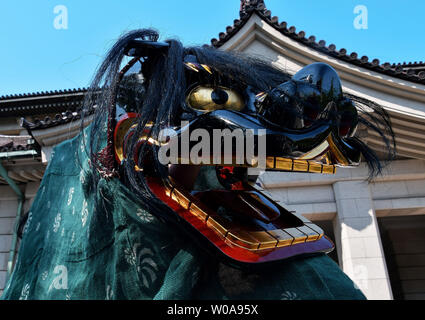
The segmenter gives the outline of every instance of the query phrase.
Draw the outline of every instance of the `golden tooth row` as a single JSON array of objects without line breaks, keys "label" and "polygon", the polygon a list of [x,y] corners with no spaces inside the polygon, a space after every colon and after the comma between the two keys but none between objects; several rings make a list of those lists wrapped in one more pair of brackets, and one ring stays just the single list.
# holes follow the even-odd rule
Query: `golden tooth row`
[{"label": "golden tooth row", "polygon": [[166,195],[171,198],[204,222],[228,243],[254,251],[284,247],[300,243],[315,241],[320,239],[324,233],[322,229],[313,223],[307,223],[300,227],[262,231],[247,231],[234,228],[230,222],[218,215],[209,215],[196,204],[190,201],[188,197],[183,193],[175,188],[166,187]]},{"label": "golden tooth row", "polygon": [[266,157],[266,168],[273,170],[281,170],[299,172],[321,173],[328,174],[336,174],[336,166],[327,164],[320,164],[316,162],[308,160],[302,160],[286,158],[278,157]]}]

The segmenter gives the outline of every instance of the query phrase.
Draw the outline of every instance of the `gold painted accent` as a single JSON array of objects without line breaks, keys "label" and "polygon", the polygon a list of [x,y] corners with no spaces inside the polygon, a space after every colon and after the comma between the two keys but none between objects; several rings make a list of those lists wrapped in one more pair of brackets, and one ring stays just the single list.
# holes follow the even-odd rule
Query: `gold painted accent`
[{"label": "gold painted accent", "polygon": [[207,65],[203,64],[200,65],[209,73],[212,74],[211,68]]},{"label": "gold painted accent", "polygon": [[157,140],[153,139],[155,138],[149,137],[146,135],[144,135],[140,137],[138,141],[141,142],[148,141],[150,144],[158,146],[166,145],[168,143],[162,143]]},{"label": "gold painted accent", "polygon": [[332,165],[333,166],[326,165],[328,166],[323,166],[323,173],[328,174],[335,174],[336,172],[336,167]]},{"label": "gold painted accent", "polygon": [[[239,93],[231,89],[224,87],[219,86],[215,88],[210,86],[197,86],[189,93],[186,99],[187,104],[192,108],[197,110],[204,111],[211,111],[221,109],[240,111],[245,107],[244,100]],[[221,105],[216,104],[212,99],[211,95],[216,88],[218,88],[226,92],[228,96],[228,99],[225,104]]]},{"label": "gold painted accent", "polygon": [[324,232],[320,227],[315,224],[311,222],[307,223],[306,222],[305,226],[313,230],[317,233],[319,234],[319,238],[318,238],[319,240],[322,236],[323,238]]},{"label": "gold painted accent", "polygon": [[328,152],[323,155],[319,160],[320,161],[324,163],[325,164],[332,164],[331,161],[331,154],[329,150]]},{"label": "gold painted accent", "polygon": [[252,237],[248,232],[240,230],[230,230],[227,235],[226,237],[226,241],[230,242],[232,244],[251,250],[258,250],[259,245],[260,245],[259,241]]},{"label": "gold painted accent", "polygon": [[136,120],[136,118],[129,118],[125,120],[124,120],[117,129],[117,131],[115,135],[114,144],[115,148],[115,152],[119,160],[119,161],[123,161],[124,157],[123,146],[125,136]]},{"label": "gold painted accent", "polygon": [[249,232],[250,235],[259,241],[260,244],[258,249],[271,249],[276,247],[278,243],[278,240],[273,237],[265,231],[256,231],[252,232]]},{"label": "gold painted accent", "polygon": [[186,66],[187,66],[191,69],[196,72],[199,72],[198,68],[192,63],[188,62],[184,64],[186,64]]},{"label": "gold painted accent", "polygon": [[177,202],[184,208],[190,210],[191,213],[206,223],[208,227],[224,238],[226,242],[253,251],[270,249],[289,246],[294,244],[315,241],[321,238],[324,234],[322,229],[309,221],[308,223],[300,227],[294,228],[281,229],[262,231],[252,231],[248,232],[240,229],[232,229],[232,223],[218,215],[209,215],[180,191],[165,185],[165,191],[167,195]]},{"label": "gold painted accent", "polygon": [[319,156],[325,152],[329,147],[329,142],[326,140],[325,140],[318,146],[312,150],[301,157],[298,159],[311,160]]},{"label": "gold painted accent", "polygon": [[267,230],[268,235],[269,234],[274,238],[278,240],[278,242],[277,247],[281,247],[290,246],[292,243],[294,239],[294,238],[283,230],[281,229],[277,229],[275,230]]},{"label": "gold painted accent", "polygon": [[335,143],[333,139],[332,135],[329,135],[328,140],[330,149],[332,153],[335,157],[337,159],[338,163],[345,166],[349,166],[349,162],[347,159],[338,148]]},{"label": "gold painted accent", "polygon": [[336,170],[334,165],[322,164],[309,160],[299,160],[295,159],[295,160],[289,158],[275,157],[266,157],[266,168],[270,170],[283,170],[288,171],[301,172],[320,173],[333,174]]},{"label": "gold painted accent", "polygon": [[308,172],[309,166],[308,161],[304,160],[294,160],[294,164],[293,171],[304,172]]},{"label": "gold painted accent", "polygon": [[230,223],[223,218],[219,216],[209,216],[207,222],[207,226],[213,229],[217,233],[223,237],[227,237],[226,236],[228,232],[231,227]]},{"label": "gold painted accent", "polygon": [[165,188],[165,192],[168,197],[171,197],[171,195],[173,188],[166,185]]},{"label": "gold painted accent", "polygon": [[266,160],[266,168],[269,169],[275,169],[275,157],[267,157]]},{"label": "gold painted accent", "polygon": [[197,206],[195,203],[192,203],[189,210],[190,210],[191,213],[196,216],[203,221],[206,221],[207,217],[208,219],[208,214]]},{"label": "gold painted accent", "polygon": [[183,208],[188,209],[189,209],[190,205],[190,200],[178,190],[176,189],[174,189],[172,193],[172,199],[179,203]]},{"label": "gold painted accent", "polygon": [[294,238],[292,245],[305,242],[307,238],[307,236],[296,228],[285,228],[287,229],[282,229]]},{"label": "gold painted accent", "polygon": [[316,173],[322,173],[323,169],[323,165],[310,161],[309,164],[309,172]]},{"label": "gold painted accent", "polygon": [[307,237],[306,242],[308,242],[315,241],[319,239],[319,234],[313,230],[304,225],[305,226],[299,227],[296,228],[308,236]]},{"label": "gold painted accent", "polygon": [[277,157],[275,159],[275,169],[281,170],[285,170],[292,171],[293,167],[293,161],[292,159]]},{"label": "gold painted accent", "polygon": [[[295,160],[287,158],[276,157],[266,157],[266,169],[271,170],[281,170],[297,172],[306,172],[315,173],[334,174],[336,171],[336,167],[333,165],[321,164],[314,161],[306,160]],[[258,163],[256,159],[251,163],[237,164],[235,156],[232,159],[232,166],[241,167],[257,167]],[[211,156],[209,163],[201,163],[204,165],[230,165],[229,163],[224,164],[224,160],[223,156],[220,163],[214,163],[213,158]],[[179,157],[178,156],[177,161],[180,164],[186,164],[183,158]],[[189,164],[194,164],[189,160]]]}]

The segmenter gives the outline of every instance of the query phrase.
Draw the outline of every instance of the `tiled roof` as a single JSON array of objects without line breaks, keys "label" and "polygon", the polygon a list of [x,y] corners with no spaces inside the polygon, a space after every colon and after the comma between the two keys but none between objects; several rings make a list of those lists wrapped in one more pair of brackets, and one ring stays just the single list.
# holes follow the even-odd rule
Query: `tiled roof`
[{"label": "tiled roof", "polygon": [[7,117],[44,114],[49,113],[59,113],[69,111],[73,112],[82,107],[83,98],[88,89],[80,88],[79,89],[61,90],[55,91],[31,93],[27,94],[8,95],[0,97],[0,117]]},{"label": "tiled roof", "polygon": [[406,62],[398,64],[392,64],[387,62],[382,64],[378,59],[370,59],[366,56],[359,57],[356,52],[348,53],[346,49],[342,48],[338,50],[334,44],[327,45],[325,40],[316,41],[316,37],[312,35],[307,37],[305,30],[297,32],[294,26],[289,27],[285,21],[279,22],[278,16],[272,16],[271,11],[267,9],[263,0],[241,0],[241,4],[240,19],[234,20],[233,26],[227,26],[226,31],[219,34],[218,39],[212,39],[211,44],[215,47],[220,47],[237,33],[245,24],[253,14],[257,14],[261,18],[270,25],[284,35],[313,49],[333,57],[367,69],[371,70],[397,78],[408,80],[413,82],[425,84],[425,62]]},{"label": "tiled roof", "polygon": [[6,95],[0,96],[0,101],[14,99],[42,97],[60,95],[64,95],[76,93],[80,93],[82,92],[84,93],[88,90],[85,88],[76,88],[72,89],[54,90],[29,93],[22,94]]},{"label": "tiled roof", "polygon": [[[31,131],[40,129],[44,129],[64,124],[81,119],[82,112],[80,108],[76,111],[68,111],[56,114],[54,117],[45,116],[47,117],[40,119],[36,117],[35,118],[34,122],[30,122],[22,118],[21,122],[21,126]],[[88,114],[92,114],[96,107],[96,106],[88,111]]]},{"label": "tiled roof", "polygon": [[22,151],[32,150],[36,150],[37,146],[34,140],[31,136],[12,136],[0,135],[0,153]]}]

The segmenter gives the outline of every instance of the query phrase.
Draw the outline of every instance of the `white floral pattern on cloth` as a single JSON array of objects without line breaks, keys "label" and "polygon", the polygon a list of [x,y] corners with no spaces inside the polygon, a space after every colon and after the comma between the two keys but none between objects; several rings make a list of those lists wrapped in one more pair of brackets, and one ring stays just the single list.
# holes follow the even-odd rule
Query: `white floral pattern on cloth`
[{"label": "white floral pattern on cloth", "polygon": [[[137,244],[134,247],[136,248],[132,250],[137,253],[137,271],[142,279],[142,283],[144,287],[149,289],[155,282],[158,277],[157,276],[158,270],[158,266],[154,260],[154,254],[151,249],[147,248],[141,246],[141,244]],[[141,248],[141,250],[137,249]]]},{"label": "white floral pattern on cloth", "polygon": [[126,248],[124,251],[124,255],[127,262],[131,265],[135,266],[136,264],[136,253],[130,248]]},{"label": "white floral pattern on cloth", "polygon": [[109,285],[107,285],[106,290],[106,295],[105,300],[112,300],[114,296],[114,293],[111,286]]},{"label": "white floral pattern on cloth", "polygon": [[21,294],[19,298],[19,300],[27,300],[29,295],[30,286],[29,284],[25,284],[23,288],[22,289]]},{"label": "white floral pattern on cloth", "polygon": [[71,187],[69,190],[67,204],[69,206],[71,204],[73,195],[74,193],[74,189],[75,191],[74,187]]},{"label": "white floral pattern on cloth", "polygon": [[53,230],[55,233],[59,230],[61,222],[62,216],[61,218],[61,213],[58,213],[56,217],[55,216],[55,220],[53,226]]},{"label": "white floral pattern on cloth", "polygon": [[83,134],[83,137],[81,137],[80,148],[81,152],[84,152],[85,151],[88,144],[87,138],[87,134],[86,129]]},{"label": "white floral pattern on cloth", "polygon": [[146,223],[149,223],[153,221],[155,217],[146,211],[142,209],[138,209],[136,213],[140,220]]},{"label": "white floral pattern on cloth", "polygon": [[28,231],[31,225],[32,217],[32,212],[29,212],[27,222],[26,222],[23,230],[23,234],[26,234]]},{"label": "white floral pattern on cloth", "polygon": [[86,179],[85,172],[84,170],[81,170],[79,177],[80,183],[83,184],[84,184]]},{"label": "white floral pattern on cloth", "polygon": [[48,271],[44,271],[41,275],[41,279],[44,281],[47,279],[48,275]]},{"label": "white floral pattern on cloth", "polygon": [[141,278],[143,286],[148,289],[154,284],[158,277],[157,274],[159,269],[157,264],[154,260],[154,254],[152,250],[148,248],[142,247],[141,244],[136,244],[132,249],[130,248],[125,249],[124,252],[127,261],[130,265],[135,266],[138,273]]},{"label": "white floral pattern on cloth", "polygon": [[86,225],[88,217],[88,210],[87,205],[88,205],[86,200],[84,200],[83,203],[81,214],[81,219],[83,228]]},{"label": "white floral pattern on cloth", "polygon": [[139,262],[137,269],[138,273],[141,274],[143,284],[146,288],[150,288],[152,284],[156,281],[157,277],[158,267],[156,263],[153,259],[154,255],[151,249],[144,248],[140,251],[138,260]]},{"label": "white floral pattern on cloth", "polygon": [[296,293],[288,291],[285,291],[281,296],[281,300],[300,300]]}]

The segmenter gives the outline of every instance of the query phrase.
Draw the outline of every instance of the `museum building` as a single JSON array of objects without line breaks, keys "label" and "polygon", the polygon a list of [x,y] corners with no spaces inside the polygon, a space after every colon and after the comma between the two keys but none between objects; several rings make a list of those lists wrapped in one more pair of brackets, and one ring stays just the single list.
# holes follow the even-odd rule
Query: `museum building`
[{"label": "museum building", "polygon": [[[355,168],[339,169],[335,175],[327,175],[300,173],[267,172],[260,176],[259,181],[268,192],[284,206],[305,216],[323,228],[336,244],[336,250],[330,255],[353,280],[369,299],[425,299],[425,62],[381,63],[378,59],[374,59],[351,52],[301,31],[274,16],[266,7],[264,1],[254,0],[242,0],[239,17],[211,42],[212,46],[222,50],[234,50],[258,56],[271,62],[278,67],[292,74],[309,64],[316,62],[324,62],[332,66],[340,76],[344,92],[373,101],[383,106],[391,117],[397,145],[397,159],[384,169],[384,174],[374,179],[371,183],[367,182],[368,173],[365,165]],[[73,89],[56,91],[31,93],[0,97],[0,295],[5,284],[8,268],[11,269],[19,249],[20,230],[15,227],[20,220],[24,219],[36,194],[54,146],[80,133],[80,112],[86,89]],[[361,128],[359,133],[369,146],[380,153],[384,146],[379,137],[372,131]]]}]

